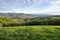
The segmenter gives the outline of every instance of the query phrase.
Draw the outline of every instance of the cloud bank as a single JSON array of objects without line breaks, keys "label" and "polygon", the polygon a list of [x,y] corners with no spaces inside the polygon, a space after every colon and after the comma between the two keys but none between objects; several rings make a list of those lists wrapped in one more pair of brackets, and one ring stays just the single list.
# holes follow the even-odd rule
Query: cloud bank
[{"label": "cloud bank", "polygon": [[[25,12],[27,13],[32,12],[30,13],[35,12],[60,12],[60,0],[0,0],[0,12]],[[47,4],[48,4],[48,5],[47,6]],[[38,7],[38,5],[39,5],[39,6]],[[26,11],[26,9],[27,9],[27,10]]]}]

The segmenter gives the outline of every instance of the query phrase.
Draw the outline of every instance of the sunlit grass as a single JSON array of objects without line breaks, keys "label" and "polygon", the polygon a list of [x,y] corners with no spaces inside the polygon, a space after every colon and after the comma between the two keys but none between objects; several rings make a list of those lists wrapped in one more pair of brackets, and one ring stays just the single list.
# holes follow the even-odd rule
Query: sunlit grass
[{"label": "sunlit grass", "polygon": [[1,27],[0,30],[0,40],[60,40],[60,26],[17,26],[13,27]]}]

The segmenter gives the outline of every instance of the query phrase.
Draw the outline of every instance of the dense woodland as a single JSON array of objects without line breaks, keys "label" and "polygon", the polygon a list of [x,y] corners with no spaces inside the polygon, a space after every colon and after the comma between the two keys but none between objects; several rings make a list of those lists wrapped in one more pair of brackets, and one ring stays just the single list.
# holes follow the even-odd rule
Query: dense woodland
[{"label": "dense woodland", "polygon": [[[54,16],[49,16],[41,17],[36,15],[32,15],[20,14],[5,14],[1,13],[0,16],[0,26],[22,26],[35,25],[60,25],[60,18],[52,17]],[[25,18],[24,19],[24,17],[25,17]]]}]

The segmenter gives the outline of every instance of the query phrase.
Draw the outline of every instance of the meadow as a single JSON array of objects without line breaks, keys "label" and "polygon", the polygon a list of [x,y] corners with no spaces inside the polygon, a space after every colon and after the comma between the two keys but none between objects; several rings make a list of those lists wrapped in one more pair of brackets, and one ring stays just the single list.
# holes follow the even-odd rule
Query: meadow
[{"label": "meadow", "polygon": [[17,26],[15,27],[0,27],[0,40],[60,40],[60,26]]}]

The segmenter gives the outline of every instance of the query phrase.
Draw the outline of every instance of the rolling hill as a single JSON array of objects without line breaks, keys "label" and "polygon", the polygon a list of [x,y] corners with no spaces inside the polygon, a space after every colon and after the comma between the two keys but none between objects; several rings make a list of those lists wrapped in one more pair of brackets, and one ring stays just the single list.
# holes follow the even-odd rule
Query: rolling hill
[{"label": "rolling hill", "polygon": [[17,19],[23,19],[30,18],[41,17],[52,16],[49,14],[30,14],[18,13],[0,13],[0,17],[10,18]]}]

